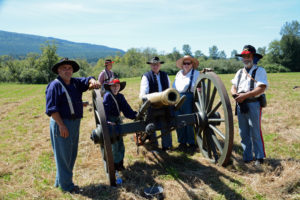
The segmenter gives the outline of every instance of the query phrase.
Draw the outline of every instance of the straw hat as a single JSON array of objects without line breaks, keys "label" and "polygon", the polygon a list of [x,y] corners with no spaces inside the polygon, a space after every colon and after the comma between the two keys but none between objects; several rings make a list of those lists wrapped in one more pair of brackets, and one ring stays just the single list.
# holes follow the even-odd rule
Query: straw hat
[{"label": "straw hat", "polygon": [[190,60],[192,62],[194,70],[195,69],[199,66],[199,61],[191,56],[187,55],[185,55],[185,56],[176,61],[176,66],[181,69],[182,69],[183,63],[183,61],[188,60]]}]

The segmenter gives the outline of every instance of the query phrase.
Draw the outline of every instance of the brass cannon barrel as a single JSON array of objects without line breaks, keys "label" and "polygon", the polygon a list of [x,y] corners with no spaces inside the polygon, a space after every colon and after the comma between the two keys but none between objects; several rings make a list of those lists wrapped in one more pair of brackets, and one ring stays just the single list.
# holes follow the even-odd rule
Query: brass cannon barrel
[{"label": "brass cannon barrel", "polygon": [[179,95],[178,91],[177,91],[173,88],[168,88],[168,89],[162,92],[157,92],[149,94],[146,95],[145,98],[150,101],[152,106],[158,107],[174,105],[178,103],[180,99],[180,95]]}]

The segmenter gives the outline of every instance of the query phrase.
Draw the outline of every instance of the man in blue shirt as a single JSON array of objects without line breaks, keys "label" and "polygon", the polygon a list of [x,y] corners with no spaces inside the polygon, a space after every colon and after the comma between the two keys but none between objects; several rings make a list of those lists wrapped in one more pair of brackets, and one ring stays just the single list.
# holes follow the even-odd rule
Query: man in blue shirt
[{"label": "man in blue shirt", "polygon": [[52,71],[58,75],[57,79],[49,83],[46,90],[46,114],[51,117],[50,120],[50,134],[52,146],[56,163],[56,174],[55,187],[59,187],[64,191],[79,193],[79,187],[74,184],[72,179],[73,173],[73,169],[77,155],[79,135],[80,121],[83,116],[83,112],[82,93],[86,91],[90,88],[99,88],[101,84],[92,77],[84,78],[72,78],[73,73],[77,72],[80,67],[76,62],[67,58],[63,58],[56,64],[52,67]]}]

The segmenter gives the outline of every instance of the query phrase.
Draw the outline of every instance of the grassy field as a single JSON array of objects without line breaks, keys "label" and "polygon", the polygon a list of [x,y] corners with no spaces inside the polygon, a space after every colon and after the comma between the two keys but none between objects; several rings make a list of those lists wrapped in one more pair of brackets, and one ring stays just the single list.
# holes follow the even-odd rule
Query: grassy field
[{"label": "grassy field", "polygon": [[[265,162],[259,169],[252,164],[244,164],[241,157],[240,138],[238,132],[237,119],[234,115],[235,137],[231,164],[225,168],[209,163],[200,153],[190,154],[176,152],[153,154],[141,146],[139,155],[137,149],[129,134],[124,138],[126,147],[125,164],[126,169],[122,174],[124,183],[119,188],[109,187],[107,179],[104,173],[99,147],[89,139],[91,131],[95,128],[95,121],[93,117],[93,112],[89,112],[88,108],[84,108],[84,117],[81,124],[81,131],[78,156],[74,172],[74,182],[83,188],[83,193],[75,195],[64,193],[53,186],[55,178],[55,164],[49,136],[49,119],[45,114],[45,85],[0,84],[0,199],[146,199],[143,193],[143,188],[155,185],[161,185],[164,189],[163,195],[152,198],[169,200],[183,199],[300,199],[300,88],[292,89],[296,85],[300,86],[300,73],[285,73],[283,74],[268,74],[270,86],[267,92],[268,107],[263,110],[262,129],[264,137],[267,157]],[[127,85],[123,93],[134,109],[138,109],[138,94],[140,78],[126,79]],[[220,75],[228,91],[231,89],[230,80],[234,75]],[[86,92],[83,99],[91,102],[91,92]],[[173,134],[173,145],[177,147],[176,134]]]}]

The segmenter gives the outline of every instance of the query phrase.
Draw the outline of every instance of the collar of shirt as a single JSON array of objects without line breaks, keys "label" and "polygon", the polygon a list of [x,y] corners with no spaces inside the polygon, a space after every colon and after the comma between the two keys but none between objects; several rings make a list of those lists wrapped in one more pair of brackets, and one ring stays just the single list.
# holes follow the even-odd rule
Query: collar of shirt
[{"label": "collar of shirt", "polygon": [[184,74],[184,70],[180,70],[182,76],[185,77],[190,77],[192,73],[193,70],[191,69],[188,73],[184,75],[183,72]]},{"label": "collar of shirt", "polygon": [[257,65],[253,65],[248,72],[247,69],[244,67],[245,70],[243,72],[244,74],[246,70],[251,76],[253,71],[253,70],[259,67]]}]

